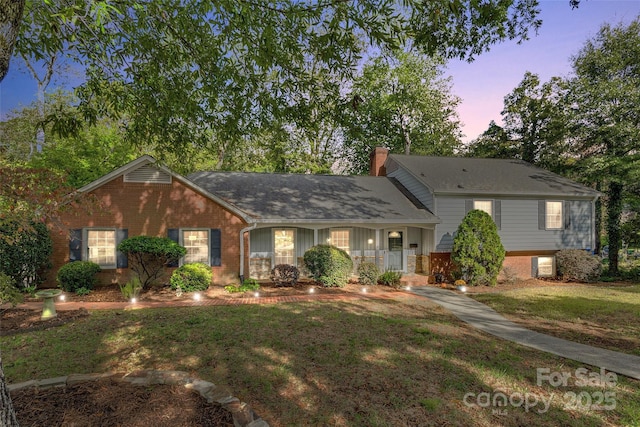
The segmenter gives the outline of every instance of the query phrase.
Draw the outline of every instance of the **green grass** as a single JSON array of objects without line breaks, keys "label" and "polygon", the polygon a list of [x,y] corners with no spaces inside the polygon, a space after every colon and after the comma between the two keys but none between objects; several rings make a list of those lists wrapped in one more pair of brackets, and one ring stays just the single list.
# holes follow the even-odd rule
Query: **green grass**
[{"label": "green grass", "polygon": [[227,387],[237,396],[248,403],[273,426],[320,425],[476,425],[595,426],[604,424],[631,425],[637,421],[640,410],[639,382],[620,377],[615,388],[616,408],[609,411],[568,411],[559,399],[544,414],[518,407],[508,407],[505,413],[494,413],[491,407],[471,407],[464,404],[465,395],[497,392],[526,393],[547,398],[553,394],[585,391],[580,387],[555,388],[536,384],[536,367],[548,368],[552,372],[573,372],[582,365],[494,338],[470,328],[426,300],[412,297],[395,300],[361,300],[349,303],[307,303],[92,312],[90,317],[61,327],[0,338],[5,373],[9,382],[66,375],[71,373],[126,372],[141,369],[173,369],[186,371],[198,377]]},{"label": "green grass", "polygon": [[539,331],[583,343],[634,354],[640,355],[640,284],[631,286],[568,286],[527,288],[494,293],[472,294],[473,298],[490,306],[499,312],[517,321],[526,322],[526,326]]}]

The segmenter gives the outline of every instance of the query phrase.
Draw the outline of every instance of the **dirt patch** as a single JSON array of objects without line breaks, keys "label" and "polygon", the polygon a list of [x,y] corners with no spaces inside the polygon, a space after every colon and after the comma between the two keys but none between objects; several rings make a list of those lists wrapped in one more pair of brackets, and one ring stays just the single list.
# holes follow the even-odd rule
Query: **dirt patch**
[{"label": "dirt patch", "polygon": [[35,310],[14,308],[16,309],[8,309],[0,310],[0,336],[12,335],[18,333],[40,330],[50,329],[71,322],[78,321],[83,318],[89,316],[89,312],[83,308],[76,310],[57,311],[57,317],[46,320],[41,320],[41,311]]},{"label": "dirt patch", "polygon": [[130,426],[134,427],[159,426],[185,427],[198,426],[234,426],[231,413],[219,405],[209,403],[197,393],[182,386],[166,385],[139,386],[110,379],[100,380],[80,383],[68,386],[42,389],[31,388],[12,392],[11,396],[18,420],[21,425],[36,426]]}]

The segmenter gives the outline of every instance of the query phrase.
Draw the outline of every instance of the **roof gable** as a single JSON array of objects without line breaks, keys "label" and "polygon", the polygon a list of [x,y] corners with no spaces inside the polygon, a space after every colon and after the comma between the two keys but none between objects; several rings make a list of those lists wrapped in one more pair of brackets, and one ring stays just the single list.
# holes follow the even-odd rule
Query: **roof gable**
[{"label": "roof gable", "polygon": [[132,161],[94,181],[80,188],[78,191],[86,193],[92,191],[113,180],[121,176],[126,183],[170,184],[175,180],[200,193],[234,213],[247,222],[251,222],[251,218],[247,216],[246,212],[210,193],[205,189],[199,187],[198,185],[168,168],[157,163],[155,159],[149,155],[145,155]]},{"label": "roof gable", "polygon": [[387,160],[388,164],[396,163],[398,167],[405,169],[431,190],[434,194],[487,195],[580,197],[591,198],[598,197],[600,193],[590,188],[568,179],[520,160],[453,157],[440,157],[391,154]]}]

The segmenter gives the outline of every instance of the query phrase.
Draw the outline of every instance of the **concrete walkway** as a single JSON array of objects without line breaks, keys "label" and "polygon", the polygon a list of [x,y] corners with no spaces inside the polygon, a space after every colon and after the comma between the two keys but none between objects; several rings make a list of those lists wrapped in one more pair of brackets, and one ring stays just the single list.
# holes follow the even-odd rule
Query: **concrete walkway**
[{"label": "concrete walkway", "polygon": [[508,320],[489,307],[472,299],[468,296],[444,289],[426,286],[414,288],[412,292],[417,295],[426,297],[449,311],[463,321],[478,329],[498,337],[546,352],[604,369],[636,379],[640,379],[640,357],[577,343],[532,331],[522,327]]}]

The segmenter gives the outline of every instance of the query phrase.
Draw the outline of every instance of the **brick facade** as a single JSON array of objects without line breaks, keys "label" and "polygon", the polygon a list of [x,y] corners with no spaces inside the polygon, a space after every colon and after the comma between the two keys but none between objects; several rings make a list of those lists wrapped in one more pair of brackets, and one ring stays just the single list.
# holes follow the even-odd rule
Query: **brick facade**
[{"label": "brick facade", "polygon": [[[69,229],[77,229],[89,227],[103,227],[127,229],[129,237],[142,235],[166,237],[168,229],[177,228],[205,228],[221,230],[222,253],[222,266],[212,267],[214,282],[223,284],[238,283],[238,275],[240,270],[239,247],[240,231],[247,226],[245,221],[232,212],[175,179],[169,184],[126,183],[120,176],[90,192],[101,201],[103,209],[91,215],[70,216],[63,219]],[[69,261],[69,244],[68,235],[55,233],[52,237],[54,250],[52,257],[53,268],[48,281],[52,286],[55,282],[55,276],[59,268]],[[128,280],[130,269],[119,269],[103,270],[98,277],[101,284],[123,283]],[[248,237],[245,235],[245,250],[248,251]],[[245,272],[249,264],[245,262]]]}]

